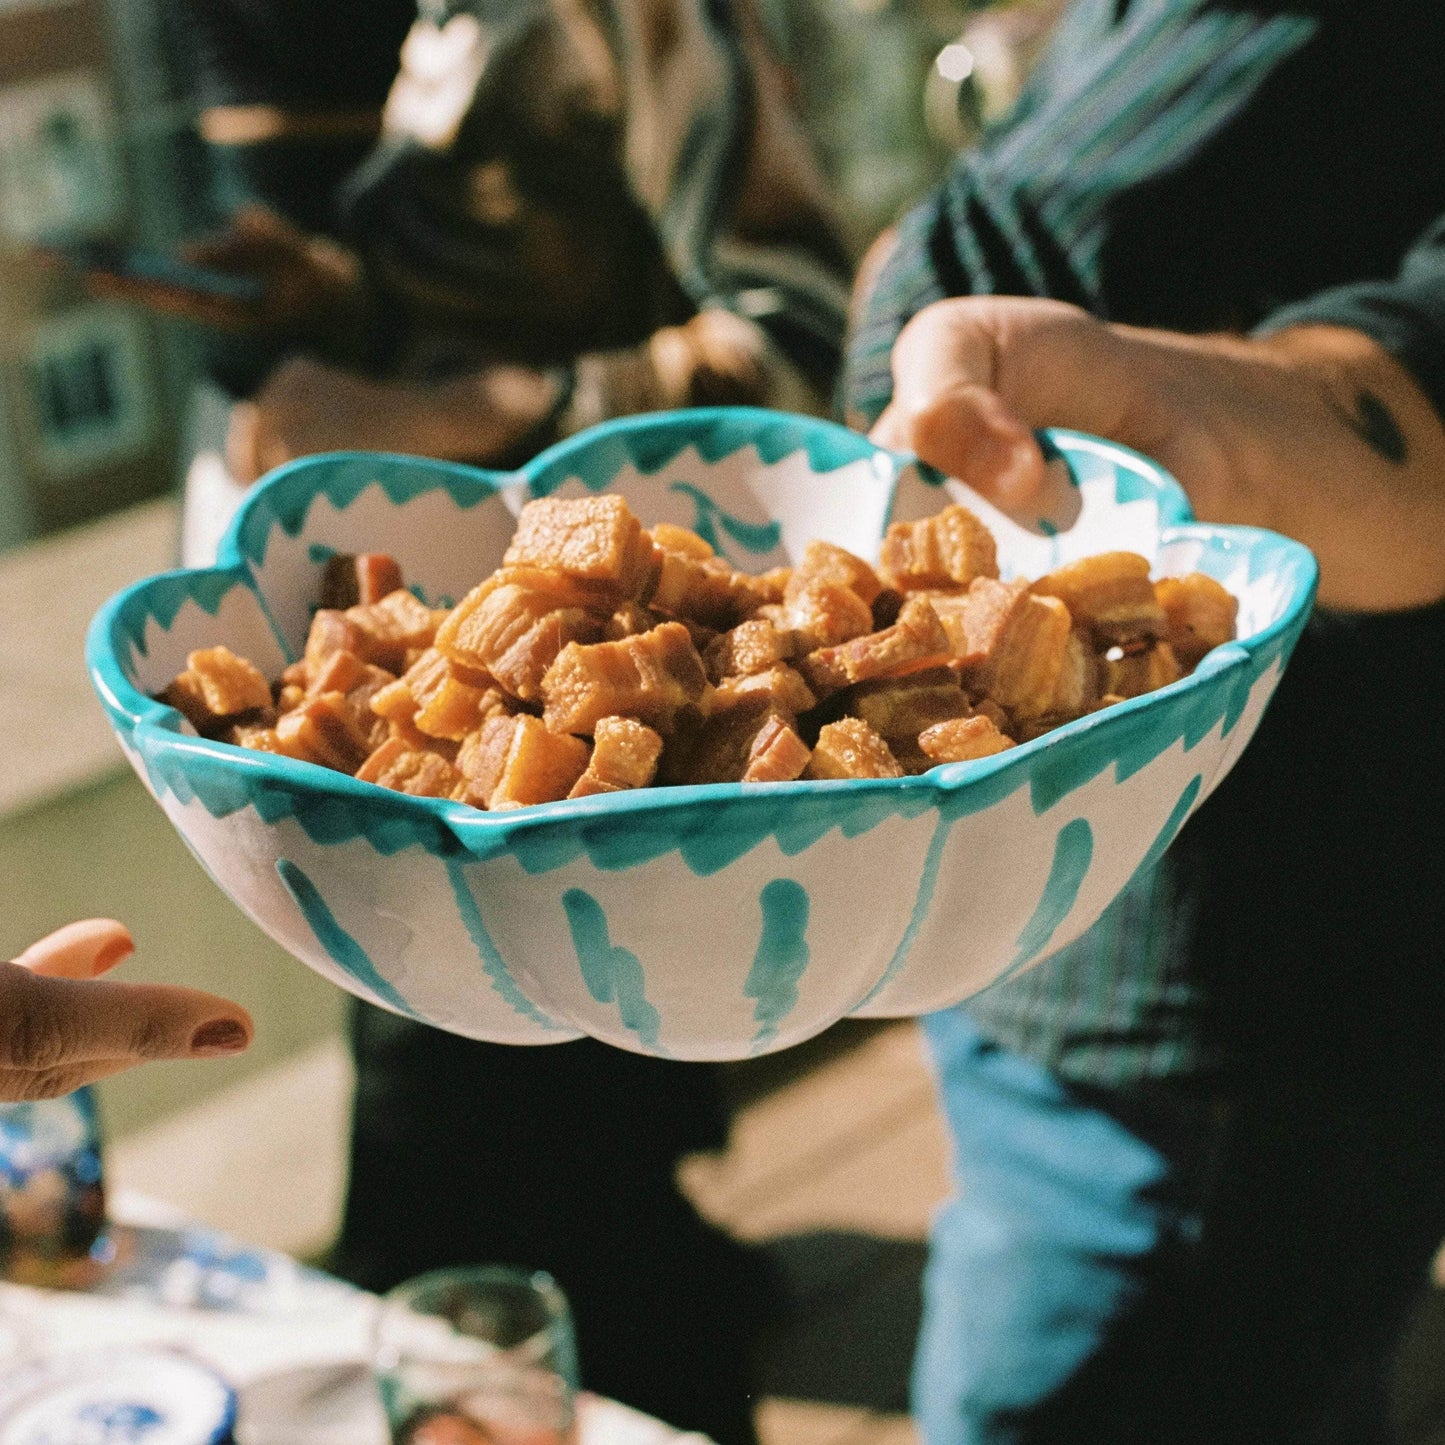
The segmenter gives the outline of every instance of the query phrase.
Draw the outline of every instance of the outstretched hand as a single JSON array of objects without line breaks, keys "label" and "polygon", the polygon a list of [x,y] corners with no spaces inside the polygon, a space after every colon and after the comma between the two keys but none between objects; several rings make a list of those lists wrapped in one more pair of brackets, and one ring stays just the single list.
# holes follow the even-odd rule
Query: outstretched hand
[{"label": "outstretched hand", "polygon": [[900,335],[893,352],[894,398],[871,433],[881,444],[909,452],[978,489],[1006,509],[1026,506],[1043,486],[1044,460],[1032,429],[1047,426],[1071,427],[1122,442],[1158,460],[1182,482],[1201,520],[1265,526],[1310,545],[1320,561],[1322,603],[1373,611],[1422,605],[1445,597],[1445,427],[1409,374],[1378,345],[1357,331],[1325,326],[1296,327],[1262,339],[1188,335],[1108,324],[1064,303],[1033,299],[969,298],[938,302],[916,315]]},{"label": "outstretched hand", "polygon": [[100,981],[101,976],[134,951],[129,931],[115,921],[98,919],[69,924],[28,947],[15,961],[0,963],[0,1102],[54,1098],[94,1081],[150,1060],[222,1057],[242,1052],[251,1041],[252,1021],[235,1003],[185,987]]}]

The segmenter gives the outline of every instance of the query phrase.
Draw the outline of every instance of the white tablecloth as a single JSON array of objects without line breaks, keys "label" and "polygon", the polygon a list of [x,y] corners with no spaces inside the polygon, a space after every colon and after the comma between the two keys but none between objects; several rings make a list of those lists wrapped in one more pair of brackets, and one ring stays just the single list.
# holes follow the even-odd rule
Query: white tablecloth
[{"label": "white tablecloth", "polygon": [[[162,1206],[124,1194],[110,1205],[123,1260],[95,1294],[0,1284],[0,1375],[7,1364],[53,1351],[145,1344],[178,1347],[213,1365],[239,1393],[238,1445],[387,1445],[387,1426],[366,1361],[376,1298],[270,1252],[256,1251],[181,1221]],[[709,1445],[702,1435],[681,1433],[613,1401],[585,1395],[579,1403],[579,1445]]]}]

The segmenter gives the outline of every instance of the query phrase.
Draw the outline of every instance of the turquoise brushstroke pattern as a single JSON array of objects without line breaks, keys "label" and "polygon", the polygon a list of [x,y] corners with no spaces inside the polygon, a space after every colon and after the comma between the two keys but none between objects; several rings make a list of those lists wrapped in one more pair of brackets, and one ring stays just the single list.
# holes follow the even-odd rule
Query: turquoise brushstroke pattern
[{"label": "turquoise brushstroke pattern", "polygon": [[378,971],[366,951],[341,925],[311,880],[299,866],[290,860],[281,857],[275,864],[277,874],[320,943],[338,966],[384,1001],[408,1017],[417,1016],[394,986]]},{"label": "turquoise brushstroke pattern", "polygon": [[810,913],[810,898],[805,888],[792,879],[774,879],[761,890],[762,935],[744,987],[744,996],[756,1002],[754,1018],[759,1027],[752,1044],[756,1052],[777,1034],[779,1026],[796,1005],[799,997],[798,986],[811,958],[806,936]]},{"label": "turquoise brushstroke pattern", "polygon": [[1085,818],[1075,818],[1061,829],[1057,839],[1051,869],[1035,911],[1018,938],[1015,958],[993,984],[1001,983],[1031,962],[1042,952],[1073,906],[1092,861],[1094,848],[1092,827]]},{"label": "turquoise brushstroke pattern", "polygon": [[925,859],[913,908],[903,935],[882,975],[859,1006],[872,1001],[899,973],[912,950],[919,930],[931,906],[944,851],[955,815],[950,811],[941,810]]},{"label": "turquoise brushstroke pattern", "polygon": [[756,555],[765,555],[777,547],[781,539],[781,525],[776,520],[761,524],[749,523],[728,513],[705,491],[689,483],[675,482],[670,485],[669,491],[687,496],[693,503],[695,510],[693,530],[717,552],[725,551],[719,529],[745,550]]},{"label": "turquoise brushstroke pattern", "polygon": [[661,1017],[645,996],[645,973],[636,954],[611,942],[606,913],[599,902],[583,889],[571,888],[564,893],[562,900],[583,979],[592,997],[599,1003],[617,1003],[620,1022],[651,1053],[666,1055],[659,1045]]},{"label": "turquoise brushstroke pattern", "polygon": [[526,996],[513,978],[491,937],[474,896],[469,886],[461,863],[454,859],[447,861],[446,868],[460,917],[477,950],[487,976],[496,992],[521,1016],[546,1029],[576,1034],[576,1030],[568,1030],[535,1006]]}]

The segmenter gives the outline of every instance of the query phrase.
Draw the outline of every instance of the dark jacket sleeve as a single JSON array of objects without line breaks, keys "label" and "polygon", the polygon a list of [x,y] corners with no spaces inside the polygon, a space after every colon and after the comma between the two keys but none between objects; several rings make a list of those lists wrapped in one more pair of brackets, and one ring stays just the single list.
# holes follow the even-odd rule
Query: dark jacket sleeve
[{"label": "dark jacket sleeve", "polygon": [[1324,324],[1348,327],[1365,333],[1392,354],[1414,377],[1445,421],[1445,219],[1442,215],[1410,249],[1394,279],[1362,282],[1334,288],[1272,314],[1259,330],[1262,334],[1295,325]]}]

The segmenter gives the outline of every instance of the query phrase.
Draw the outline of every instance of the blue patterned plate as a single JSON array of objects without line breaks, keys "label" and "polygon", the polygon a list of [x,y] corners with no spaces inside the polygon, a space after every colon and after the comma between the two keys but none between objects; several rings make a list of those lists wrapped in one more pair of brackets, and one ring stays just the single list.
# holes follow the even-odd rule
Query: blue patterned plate
[{"label": "blue patterned plate", "polygon": [[[1317,568],[1303,546],[1259,530],[1195,524],[1178,484],[1137,453],[1078,433],[1048,434],[1057,465],[1041,515],[1020,523],[963,488],[830,423],[762,411],[717,409],[616,421],[550,449],[513,477],[411,458],[349,454],[311,458],[280,469],[249,494],[214,568],[161,574],[120,593],[95,618],[88,643],[91,675],[127,756],[212,878],[274,939],[325,976],[367,1000],[469,1037],[532,1044],[590,1035],[638,1052],[689,1059],[731,1059],[796,1044],[846,1015],[909,1016],[952,1004],[1078,938],[1141,867],[1148,866],[1227,771],[1252,733],[1310,610]],[[223,642],[275,677],[302,645],[326,559],[335,551],[390,551],[431,604],[452,602],[499,564],[521,505],[533,495],[619,491],[648,526],[664,520],[695,528],[741,569],[765,571],[822,537],[872,559],[886,526],[964,500],[996,531],[1004,575],[1037,576],[1063,560],[1115,548],[1151,556],[1158,576],[1204,570],[1241,598],[1240,634],[1179,683],[1080,720],[1003,754],[903,779],[650,789],[490,815],[453,802],[400,796],[319,767],[197,738],[174,711],[152,700],[197,648]]]}]

